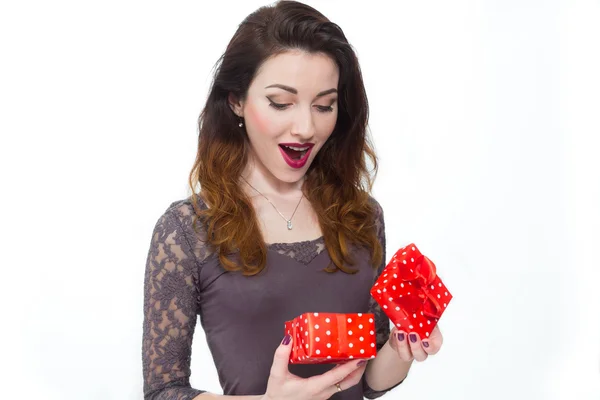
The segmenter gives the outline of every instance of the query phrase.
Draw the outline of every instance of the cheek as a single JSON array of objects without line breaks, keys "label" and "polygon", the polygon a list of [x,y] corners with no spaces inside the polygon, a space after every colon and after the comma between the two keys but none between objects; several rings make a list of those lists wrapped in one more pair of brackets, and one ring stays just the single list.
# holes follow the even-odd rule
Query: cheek
[{"label": "cheek", "polygon": [[256,105],[252,104],[248,104],[245,111],[245,119],[247,124],[252,130],[256,134],[261,135],[269,135],[276,130],[272,120],[267,116],[266,110],[259,109]]}]

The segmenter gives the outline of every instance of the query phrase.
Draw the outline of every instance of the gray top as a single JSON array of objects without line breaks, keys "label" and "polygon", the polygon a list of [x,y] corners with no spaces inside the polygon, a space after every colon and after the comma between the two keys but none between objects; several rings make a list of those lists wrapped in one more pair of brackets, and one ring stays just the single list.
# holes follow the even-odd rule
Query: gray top
[{"label": "gray top", "polygon": [[[330,273],[322,271],[330,261],[323,238],[292,243],[269,243],[266,268],[255,276],[245,277],[240,272],[228,272],[220,265],[217,254],[201,241],[206,238],[205,229],[196,234],[191,226],[194,214],[190,197],[172,203],[158,220],[154,228],[146,263],[144,286],[144,311],[142,355],[144,384],[144,399],[165,400],[189,400],[206,391],[190,387],[189,383],[192,340],[198,314],[225,395],[261,395],[265,393],[274,353],[284,335],[284,322],[306,312],[375,313],[376,337],[376,349],[380,349],[390,337],[390,321],[370,295],[370,289],[385,266],[385,226],[381,206],[371,197],[377,208],[378,235],[384,249],[384,259],[376,271],[370,266],[368,250],[352,247],[360,271],[352,276],[341,271]],[[374,399],[391,390],[375,391],[368,387],[363,375],[361,383],[334,395],[331,399],[342,400]],[[334,367],[334,364],[289,364],[289,371],[301,377],[307,377],[322,373]],[[199,207],[206,208],[206,204],[199,198]],[[196,227],[203,226],[199,220]]]}]

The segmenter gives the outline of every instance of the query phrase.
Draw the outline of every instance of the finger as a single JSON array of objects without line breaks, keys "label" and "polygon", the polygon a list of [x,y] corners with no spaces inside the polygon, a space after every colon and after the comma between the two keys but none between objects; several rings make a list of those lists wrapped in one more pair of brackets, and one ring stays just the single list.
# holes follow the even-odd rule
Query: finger
[{"label": "finger", "polygon": [[388,338],[388,341],[391,347],[397,352],[398,350],[398,342],[397,337],[399,332],[397,328],[394,326],[390,332],[390,334]]},{"label": "finger", "polygon": [[[366,363],[361,366],[353,371],[343,379],[341,381],[337,382],[342,392],[354,386],[359,383],[368,363]],[[323,392],[324,398],[330,398],[338,392],[340,391],[335,384],[326,388]]]},{"label": "finger", "polygon": [[443,337],[437,325],[436,325],[431,333],[429,337],[422,340],[422,344],[425,352],[429,355],[433,355],[437,353],[440,349],[442,345],[443,341]]},{"label": "finger", "polygon": [[270,375],[275,378],[282,379],[286,377],[289,372],[289,360],[291,351],[293,344],[293,339],[290,335],[286,335],[276,350],[274,354],[273,362],[270,371]]},{"label": "finger", "polygon": [[421,341],[417,333],[409,333],[409,340],[411,352],[415,360],[420,362],[425,361],[428,355],[424,350],[422,346]]},{"label": "finger", "polygon": [[322,388],[320,390],[326,389],[327,387],[332,386],[341,381],[352,372],[366,364],[367,360],[361,360],[348,362],[336,368],[331,369],[323,374],[314,376],[307,379],[318,388]]},{"label": "finger", "polygon": [[413,361],[413,355],[410,348],[407,335],[405,331],[398,331],[394,338],[396,342],[395,344],[397,352],[400,358],[404,361]]}]

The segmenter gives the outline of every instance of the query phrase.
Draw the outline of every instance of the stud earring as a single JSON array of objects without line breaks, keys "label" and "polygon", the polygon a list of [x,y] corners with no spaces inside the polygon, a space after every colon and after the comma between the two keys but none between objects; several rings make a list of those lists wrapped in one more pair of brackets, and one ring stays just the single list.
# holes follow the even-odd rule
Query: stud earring
[{"label": "stud earring", "polygon": [[244,126],[244,125],[242,121],[240,121],[238,125],[240,128]]}]

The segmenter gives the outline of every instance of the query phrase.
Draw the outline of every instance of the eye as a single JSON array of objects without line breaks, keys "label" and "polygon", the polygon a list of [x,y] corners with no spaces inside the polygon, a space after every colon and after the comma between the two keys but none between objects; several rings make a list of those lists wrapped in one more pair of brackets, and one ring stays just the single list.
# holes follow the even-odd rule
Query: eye
[{"label": "eye", "polygon": [[333,111],[333,107],[331,106],[316,106],[320,113],[321,112],[325,113],[327,112],[331,112]]},{"label": "eye", "polygon": [[272,100],[267,97],[270,103],[269,102],[269,106],[274,108],[277,110],[284,110],[290,104],[281,104],[273,102]]}]

